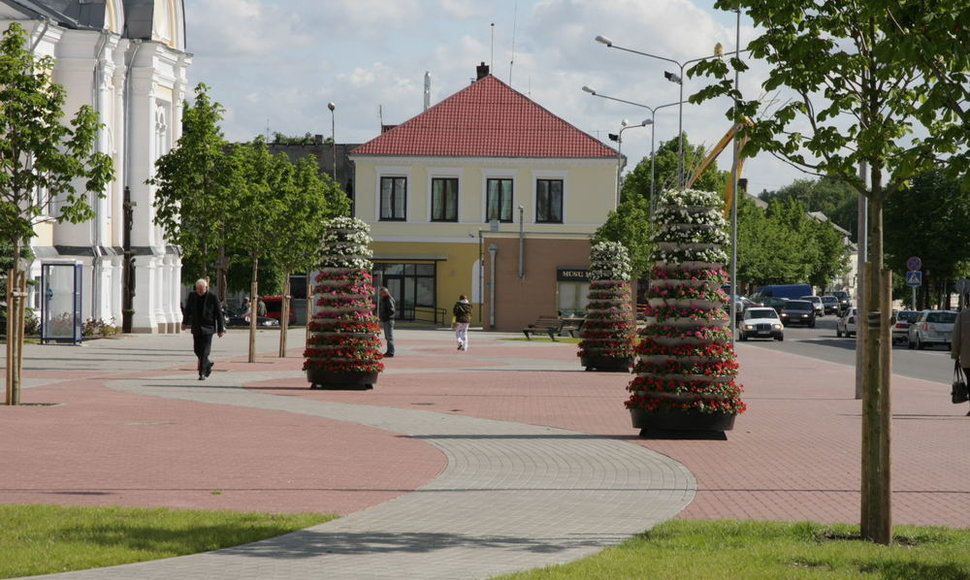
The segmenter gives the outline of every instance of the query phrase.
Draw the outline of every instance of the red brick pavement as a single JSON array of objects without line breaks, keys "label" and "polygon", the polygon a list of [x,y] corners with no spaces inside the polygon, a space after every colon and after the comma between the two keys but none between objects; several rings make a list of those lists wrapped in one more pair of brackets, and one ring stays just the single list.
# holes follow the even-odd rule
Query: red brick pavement
[{"label": "red brick pavement", "polygon": [[[302,378],[256,381],[245,374],[254,371],[300,370],[299,348],[284,360],[262,355],[254,365],[237,356],[217,366],[254,390],[282,396],[419,409],[544,425],[626,439],[670,456],[686,465],[696,476],[699,490],[694,501],[680,517],[858,522],[861,422],[852,368],[744,344],[737,345],[749,411],[740,417],[725,441],[640,439],[623,406],[628,374],[583,372],[571,343],[509,342],[475,335],[469,353],[456,352],[449,332],[426,332],[408,346],[400,336],[399,356],[386,361],[388,368],[373,391],[310,391]],[[367,427],[277,412],[190,403],[118,393],[103,386],[102,380],[82,377],[53,386],[25,389],[24,402],[58,401],[61,407],[0,407],[0,442],[5,474],[0,487],[1,503],[111,504],[346,513],[379,503],[430,481],[443,465],[444,457],[426,444]],[[968,407],[948,403],[948,386],[896,376],[893,385],[893,506],[895,523],[970,527],[970,463],[966,459],[970,419],[963,416]],[[191,375],[193,368],[187,364],[176,367]]]},{"label": "red brick pavement", "polygon": [[[389,369],[373,392],[307,391],[299,381],[274,381],[248,386],[266,391],[335,401],[432,410],[549,426],[628,439],[680,461],[696,475],[699,490],[693,503],[681,514],[683,518],[840,521],[859,521],[861,402],[854,399],[854,368],[743,344],[737,345],[748,411],[739,417],[726,441],[640,439],[623,406],[628,374],[582,372],[572,344],[496,342],[480,342],[472,353],[495,364],[522,358],[576,363],[574,369],[550,371],[490,370],[458,371],[466,361],[465,354],[423,343],[402,357],[386,361]],[[948,386],[895,376],[893,384],[893,513],[896,524],[970,526],[970,462],[966,461],[967,443],[970,439],[970,418],[963,416],[968,407],[949,404]],[[413,372],[423,367],[437,372]]]}]

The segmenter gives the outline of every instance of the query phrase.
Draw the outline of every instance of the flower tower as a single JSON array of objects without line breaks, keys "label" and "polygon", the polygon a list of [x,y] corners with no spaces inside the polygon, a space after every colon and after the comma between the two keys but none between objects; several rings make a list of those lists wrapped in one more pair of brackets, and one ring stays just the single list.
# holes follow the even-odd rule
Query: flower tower
[{"label": "flower tower", "polygon": [[339,217],[329,221],[322,239],[321,260],[314,281],[311,318],[309,322],[304,367],[312,389],[371,389],[383,367],[379,336],[380,327],[374,312],[371,256],[369,227],[357,218]]},{"label": "flower tower", "polygon": [[632,302],[630,279],[632,266],[626,248],[618,242],[602,242],[593,246],[591,252],[590,284],[586,317],[581,330],[578,356],[587,371],[617,371],[628,372],[633,363],[636,322]]},{"label": "flower tower", "polygon": [[729,298],[721,287],[729,279],[723,268],[727,256],[722,246],[728,242],[721,197],[716,193],[693,190],[677,190],[661,193],[655,215],[654,260],[647,296],[646,322],[637,351],[639,358],[634,370],[635,377],[628,386],[631,395],[625,404],[631,412],[634,427],[643,430],[702,431],[724,431],[732,429],[736,415],[746,410],[740,398],[742,387],[735,382],[738,366],[730,334],[729,314],[724,310]]}]

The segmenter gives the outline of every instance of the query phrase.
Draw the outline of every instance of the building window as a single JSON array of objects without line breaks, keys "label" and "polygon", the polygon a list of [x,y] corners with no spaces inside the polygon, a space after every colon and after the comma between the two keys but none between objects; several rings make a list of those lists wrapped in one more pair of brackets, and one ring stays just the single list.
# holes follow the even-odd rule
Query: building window
[{"label": "building window", "polygon": [[436,297],[435,293],[436,283],[436,267],[434,263],[374,263],[374,278],[376,283],[387,288],[396,301],[399,320],[415,320],[416,318],[435,319]]},{"label": "building window", "polygon": [[406,220],[406,186],[407,178],[403,177],[381,177],[380,204],[380,220],[385,221],[402,221]]},{"label": "building window", "polygon": [[432,194],[431,221],[458,222],[458,194],[459,180],[456,178],[432,178]]},{"label": "building window", "polygon": [[497,220],[501,222],[513,222],[513,180],[508,178],[500,179],[488,179],[486,183],[486,221]]},{"label": "building window", "polygon": [[536,183],[536,223],[563,223],[563,181],[556,179],[538,179]]}]

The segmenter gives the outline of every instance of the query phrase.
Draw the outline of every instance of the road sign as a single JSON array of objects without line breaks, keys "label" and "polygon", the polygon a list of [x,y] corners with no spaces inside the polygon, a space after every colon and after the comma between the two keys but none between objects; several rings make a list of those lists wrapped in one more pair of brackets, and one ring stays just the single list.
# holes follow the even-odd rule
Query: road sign
[{"label": "road sign", "polygon": [[906,265],[908,270],[912,271],[916,271],[921,269],[922,265],[922,260],[918,257],[914,256],[907,259]]},{"label": "road sign", "polygon": [[918,271],[910,271],[906,273],[906,284],[909,286],[921,286],[922,282],[922,272]]}]

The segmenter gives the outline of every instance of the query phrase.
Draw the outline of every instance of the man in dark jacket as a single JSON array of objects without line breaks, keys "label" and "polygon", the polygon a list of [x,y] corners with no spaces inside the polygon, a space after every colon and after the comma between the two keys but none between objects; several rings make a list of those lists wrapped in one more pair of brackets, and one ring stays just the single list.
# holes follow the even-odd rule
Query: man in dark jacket
[{"label": "man in dark jacket", "polygon": [[378,312],[378,317],[382,325],[386,343],[386,348],[385,357],[395,357],[395,349],[393,333],[394,329],[394,322],[396,313],[395,302],[389,291],[386,287],[381,287],[380,292],[380,298]]},{"label": "man in dark jacket", "polygon": [[211,374],[213,365],[209,359],[213,333],[221,337],[225,334],[225,321],[222,315],[219,301],[215,294],[209,292],[207,279],[199,279],[195,284],[194,292],[189,294],[182,323],[183,330],[190,325],[193,336],[193,348],[198,360],[198,366],[199,380],[203,380]]}]

